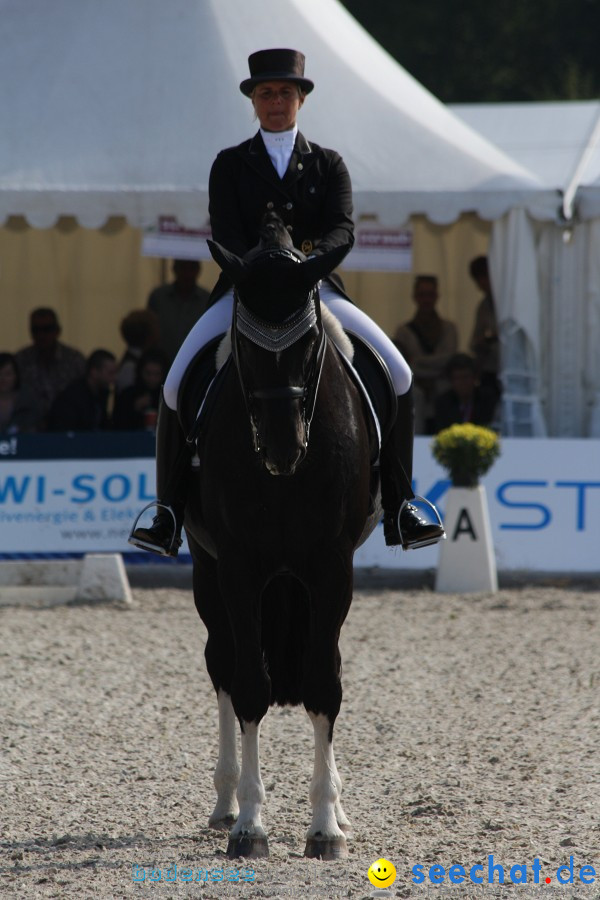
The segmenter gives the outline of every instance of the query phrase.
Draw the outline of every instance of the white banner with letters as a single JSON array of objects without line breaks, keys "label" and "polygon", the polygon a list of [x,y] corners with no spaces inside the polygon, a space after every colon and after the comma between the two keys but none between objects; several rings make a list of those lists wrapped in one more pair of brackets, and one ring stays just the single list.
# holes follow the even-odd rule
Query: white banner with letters
[{"label": "white banner with letters", "polygon": [[[371,224],[367,225],[359,223],[355,231],[355,242],[353,248],[341,265],[342,269],[359,271],[408,272],[412,271],[412,254],[413,236],[410,228],[384,228]],[[211,256],[206,240],[211,238],[211,230],[208,224],[204,228],[189,229],[179,225],[175,216],[160,217],[156,226],[145,230],[142,242],[142,256],[183,259],[210,260]]]},{"label": "white banner with letters", "polygon": [[134,549],[126,542],[132,523],[142,507],[155,498],[154,458],[105,459],[103,460],[47,460],[43,461],[17,460],[0,465],[0,529],[2,554],[32,554],[104,552],[127,552]]},{"label": "white banner with letters", "polygon": [[[600,572],[600,440],[503,438],[501,456],[481,482],[486,488],[498,571],[525,570],[547,572]],[[406,552],[395,551],[384,546],[380,528],[355,554],[355,566],[417,569],[438,567],[439,545]],[[433,460],[430,450],[431,438],[417,438],[415,443],[414,490],[435,504],[443,516],[446,493],[450,485],[443,470]],[[447,536],[447,540],[469,540],[474,539],[467,533]]]},{"label": "white banner with letters", "polygon": [[[514,570],[586,572],[600,571],[600,440],[511,439],[502,439],[502,455],[482,482],[486,487],[498,570]],[[0,459],[0,555],[75,554],[90,552],[131,552],[127,537],[135,516],[154,496],[154,460],[150,458],[83,460],[34,460],[11,458],[7,441],[7,454]],[[381,525],[355,555],[356,566],[416,569],[437,567],[438,546],[406,552],[385,547]],[[442,515],[449,483],[444,471],[432,460],[429,438],[417,438],[415,448],[415,490],[435,503]],[[448,539],[472,539],[466,533]],[[146,553],[146,562],[154,559]]]}]

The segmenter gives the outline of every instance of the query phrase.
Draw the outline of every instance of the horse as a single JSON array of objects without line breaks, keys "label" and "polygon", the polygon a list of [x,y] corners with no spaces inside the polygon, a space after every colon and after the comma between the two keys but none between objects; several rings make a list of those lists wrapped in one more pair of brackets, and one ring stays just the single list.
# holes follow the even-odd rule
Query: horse
[{"label": "horse", "polygon": [[[310,791],[312,817],[306,838],[305,857],[327,859],[346,857],[349,823],[340,801],[342,784],[334,758],[333,733],[342,698],[339,634],[352,600],[354,550],[374,528],[382,514],[370,488],[373,437],[363,399],[338,348],[326,331],[317,284],[334,270],[349,248],[345,246],[308,259],[294,247],[281,219],[274,214],[263,225],[258,246],[241,258],[210,241],[211,254],[235,286],[229,356],[219,370],[208,416],[200,415],[193,390],[181,390],[180,416],[195,446],[196,456],[184,522],[193,563],[193,588],[196,608],[208,632],[204,658],[218,702],[219,748],[214,777],[217,800],[208,825],[229,830],[227,858],[268,856],[268,839],[260,817],[265,795],[259,764],[259,725],[271,705],[304,705],[314,729],[315,759]],[[236,718],[241,728],[241,768],[236,755]]]}]

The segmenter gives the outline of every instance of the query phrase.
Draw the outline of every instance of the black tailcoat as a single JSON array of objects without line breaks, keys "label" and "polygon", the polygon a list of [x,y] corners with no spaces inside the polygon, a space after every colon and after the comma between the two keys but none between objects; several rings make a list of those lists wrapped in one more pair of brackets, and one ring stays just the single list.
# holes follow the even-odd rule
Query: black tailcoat
[{"label": "black tailcoat", "polygon": [[[253,138],[237,146],[220,151],[212,167],[209,184],[209,210],[213,239],[241,257],[258,243],[260,225],[265,212],[275,210],[289,228],[294,245],[307,255],[317,255],[340,245],[353,244],[352,191],[349,173],[340,155],[336,152],[309,142],[298,132],[289,165],[283,179],[279,177],[269,156],[259,131]],[[214,301],[231,285],[222,274],[211,296]]]}]

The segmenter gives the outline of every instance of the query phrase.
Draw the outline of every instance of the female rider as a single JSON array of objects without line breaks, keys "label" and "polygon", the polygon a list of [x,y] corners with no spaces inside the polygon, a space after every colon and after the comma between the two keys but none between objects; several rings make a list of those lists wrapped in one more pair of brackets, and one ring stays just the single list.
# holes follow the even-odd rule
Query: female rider
[{"label": "female rider", "polygon": [[[219,153],[211,169],[209,185],[209,209],[213,240],[241,257],[258,244],[260,223],[267,210],[277,211],[290,231],[294,245],[308,256],[320,254],[337,246],[353,244],[352,193],[350,178],[340,154],[307,141],[298,130],[295,118],[315,84],[304,76],[304,54],[290,49],[267,49],[252,54],[249,58],[250,77],[240,83],[241,92],[250,98],[261,127],[257,134],[248,141]],[[334,278],[329,277],[320,286],[320,298],[338,318],[344,328],[371,343],[387,363],[397,395],[398,409],[395,423],[381,451],[381,485],[385,543],[409,548],[437,542],[445,535],[441,526],[423,519],[411,501],[412,460],[414,431],[412,372],[400,352],[382,330],[343,293]],[[176,415],[178,390],[186,368],[204,345],[227,330],[232,319],[233,288],[222,273],[213,292],[213,303],[190,331],[171,367],[165,383],[157,432],[157,494],[160,504],[151,528],[137,528],[129,539],[132,544],[163,555],[176,556],[181,543],[180,534],[183,521],[189,460],[183,450],[185,440]]]}]

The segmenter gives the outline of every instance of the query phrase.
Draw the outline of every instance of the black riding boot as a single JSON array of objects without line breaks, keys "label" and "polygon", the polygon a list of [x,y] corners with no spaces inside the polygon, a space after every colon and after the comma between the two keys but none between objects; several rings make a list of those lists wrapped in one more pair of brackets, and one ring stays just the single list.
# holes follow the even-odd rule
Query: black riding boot
[{"label": "black riding boot", "polygon": [[396,419],[381,451],[381,492],[384,515],[383,521],[385,543],[389,546],[401,545],[405,549],[416,548],[439,542],[444,536],[444,528],[437,522],[430,522],[421,516],[417,507],[410,502],[415,496],[412,490],[412,474],[414,431],[414,402],[412,384],[407,393],[397,397],[398,405]]},{"label": "black riding boot", "polygon": [[150,528],[135,528],[128,541],[135,546],[162,555],[176,557],[182,542],[180,538],[185,509],[185,497],[186,475],[189,470],[190,458],[184,435],[176,412],[170,409],[161,396],[157,425],[156,442],[156,465],[157,503],[158,511]]}]

